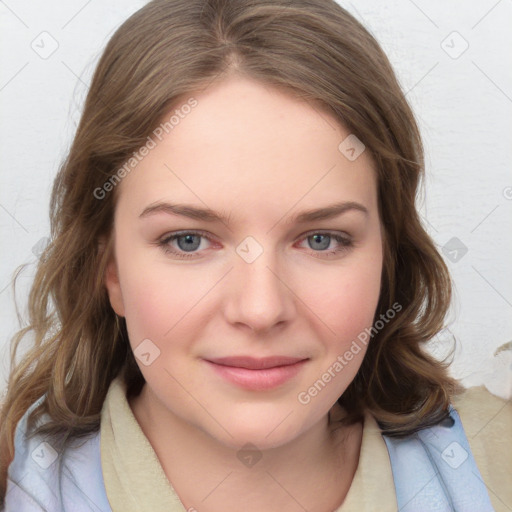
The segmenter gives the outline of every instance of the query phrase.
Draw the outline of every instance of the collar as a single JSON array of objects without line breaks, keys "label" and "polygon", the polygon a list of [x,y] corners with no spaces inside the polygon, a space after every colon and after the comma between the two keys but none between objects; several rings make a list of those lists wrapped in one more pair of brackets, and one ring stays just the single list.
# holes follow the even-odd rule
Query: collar
[{"label": "collar", "polygon": [[[184,507],[166,476],[153,448],[139,426],[126,398],[126,385],[118,376],[110,385],[101,414],[101,435],[100,444],[102,468],[107,496],[113,510],[122,510],[126,512],[154,512],[154,510],[165,510],[169,512],[184,512]],[[358,466],[350,488],[343,503],[335,512],[347,512],[355,510],[359,512],[374,511],[378,502],[380,512],[397,511],[397,505],[389,455],[379,427],[371,414],[366,411],[364,420],[363,435]]]}]

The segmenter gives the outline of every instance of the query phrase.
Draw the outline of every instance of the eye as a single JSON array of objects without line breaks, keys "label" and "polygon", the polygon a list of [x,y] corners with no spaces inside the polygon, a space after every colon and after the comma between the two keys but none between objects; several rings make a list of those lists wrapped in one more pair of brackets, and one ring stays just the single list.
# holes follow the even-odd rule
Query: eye
[{"label": "eye", "polygon": [[[308,242],[309,245],[313,250],[315,257],[330,257],[347,251],[353,247],[353,241],[347,236],[343,236],[337,232],[314,232],[306,235],[306,237],[301,239]],[[333,249],[331,246],[332,241],[336,242],[337,246]]]},{"label": "eye", "polygon": [[[207,248],[201,246],[203,240],[213,241],[204,231],[182,231],[168,234],[158,241],[157,245],[161,247],[166,254],[170,254],[182,259],[197,258],[199,252]],[[308,242],[315,257],[326,258],[348,251],[353,245],[353,241],[347,236],[343,236],[336,232],[313,232],[300,239]],[[336,246],[332,248],[333,240]]]},{"label": "eye", "polygon": [[[164,252],[184,259],[197,257],[196,256],[197,251],[201,245],[201,239],[211,240],[203,231],[184,231],[180,232],[176,232],[165,236],[165,237],[158,241],[158,245],[163,248]],[[177,247],[171,244],[176,241]],[[203,250],[204,246],[200,249]]]}]

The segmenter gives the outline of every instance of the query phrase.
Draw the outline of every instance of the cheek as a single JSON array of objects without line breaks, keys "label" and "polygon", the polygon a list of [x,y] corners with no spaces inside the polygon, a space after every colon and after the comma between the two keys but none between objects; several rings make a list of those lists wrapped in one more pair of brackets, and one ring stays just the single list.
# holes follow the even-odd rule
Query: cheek
[{"label": "cheek", "polygon": [[194,290],[198,283],[191,282],[188,276],[177,268],[171,269],[170,265],[165,265],[165,255],[158,253],[156,248],[145,246],[141,243],[133,243],[134,233],[119,231],[116,249],[120,282],[130,343],[135,348],[143,339],[149,339],[159,346],[163,338],[183,316],[197,298]]},{"label": "cheek", "polygon": [[134,260],[125,268],[125,272],[122,277],[126,319],[132,345],[136,346],[142,339],[149,338],[158,344],[161,340],[179,330],[180,324],[190,312],[201,296],[206,285],[203,279],[193,273],[187,273],[169,269],[161,265],[137,265]]},{"label": "cheek", "polygon": [[372,325],[380,294],[382,264],[377,250],[376,253],[343,266],[321,269],[315,274],[302,279],[302,283],[300,294],[304,302],[316,317],[324,332],[327,348],[330,352],[343,350],[361,331]]}]

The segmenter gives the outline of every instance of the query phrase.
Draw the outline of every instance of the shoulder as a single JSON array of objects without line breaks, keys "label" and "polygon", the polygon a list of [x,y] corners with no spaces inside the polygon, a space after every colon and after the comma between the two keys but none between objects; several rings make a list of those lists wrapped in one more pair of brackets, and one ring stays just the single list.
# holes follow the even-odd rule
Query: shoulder
[{"label": "shoulder", "polygon": [[453,406],[458,412],[472,452],[483,479],[488,489],[489,495],[496,511],[512,509],[512,488],[510,484],[510,476],[512,472],[512,401],[497,396],[491,393],[483,386],[466,388],[463,393],[454,397],[452,401]]},{"label": "shoulder", "polygon": [[384,435],[390,457],[399,508],[410,510],[445,510],[450,503],[458,510],[472,510],[501,512],[512,510],[512,493],[509,480],[512,473],[512,449],[509,442],[512,425],[510,401],[494,396],[484,388],[468,389],[451,399],[450,416],[438,424],[402,438],[396,439]]},{"label": "shoulder", "polygon": [[[57,436],[34,435],[32,431],[28,431],[27,423],[28,415],[43,401],[43,397],[31,405],[17,425],[14,440],[14,458],[8,469],[7,491],[5,499],[5,512],[23,511],[62,511],[67,510],[82,511],[89,510],[110,512],[110,508],[105,493],[101,467],[99,444],[100,432],[93,432],[86,436],[69,439],[65,444]],[[48,418],[45,414],[36,425],[46,422]]]}]

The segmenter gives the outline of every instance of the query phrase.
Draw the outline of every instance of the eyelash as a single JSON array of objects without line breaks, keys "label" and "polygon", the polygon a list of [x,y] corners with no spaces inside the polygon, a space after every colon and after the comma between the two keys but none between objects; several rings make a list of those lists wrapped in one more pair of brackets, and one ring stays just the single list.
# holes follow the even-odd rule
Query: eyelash
[{"label": "eyelash", "polygon": [[[191,230],[193,231],[184,231],[176,232],[166,236],[158,241],[157,245],[163,249],[166,254],[171,254],[181,259],[185,259],[196,258],[197,252],[188,253],[184,252],[179,252],[170,248],[170,243],[178,238],[188,235],[197,235],[212,241],[210,237],[205,232]],[[314,235],[327,235],[340,244],[341,248],[333,250],[316,251],[310,250],[315,253],[322,254],[322,256],[316,256],[314,257],[327,258],[346,251],[353,247],[353,242],[351,239],[341,236],[337,232],[325,231],[314,231],[305,234],[300,240],[305,240]]]}]

